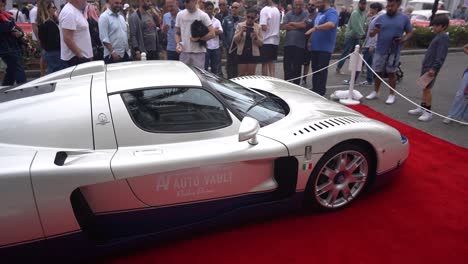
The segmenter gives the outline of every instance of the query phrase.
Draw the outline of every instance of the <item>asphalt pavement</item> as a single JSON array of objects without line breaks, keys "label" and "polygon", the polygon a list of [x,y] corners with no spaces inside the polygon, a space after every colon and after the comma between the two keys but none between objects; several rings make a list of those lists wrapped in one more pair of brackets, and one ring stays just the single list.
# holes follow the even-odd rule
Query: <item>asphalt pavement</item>
[{"label": "asphalt pavement", "polygon": [[[468,126],[464,126],[453,122],[449,124],[442,123],[443,118],[433,115],[433,120],[426,122],[418,121],[417,116],[408,115],[407,111],[416,107],[398,95],[396,101],[393,105],[385,105],[389,89],[382,84],[380,89],[379,98],[374,100],[361,99],[361,103],[370,107],[375,110],[418,129],[422,130],[432,135],[468,149]],[[446,116],[450,108],[456,91],[459,87],[463,72],[467,66],[468,56],[459,50],[453,50],[448,55],[444,65],[438,76],[435,84],[433,88],[433,100],[432,109],[433,111]],[[421,68],[421,63],[424,56],[423,51],[415,52],[410,52],[401,57],[402,69],[404,73],[403,80],[397,86],[397,91],[415,103],[420,104],[421,93],[421,89],[416,85],[416,81],[419,76]],[[342,71],[346,74],[340,75],[335,73],[335,66],[331,66],[328,73],[327,90],[325,97],[329,98],[332,93],[337,90],[344,90],[348,89],[348,85],[343,85],[342,81],[350,78],[350,72]],[[373,90],[373,86],[358,86],[355,88],[365,96]],[[282,63],[276,63],[276,77],[284,78]],[[307,82],[310,89],[311,87],[311,77],[309,76]],[[257,66],[257,74],[261,74],[261,67]],[[348,69],[348,59],[343,69]],[[366,79],[359,79],[360,82]],[[336,61],[332,60],[330,64]]]}]

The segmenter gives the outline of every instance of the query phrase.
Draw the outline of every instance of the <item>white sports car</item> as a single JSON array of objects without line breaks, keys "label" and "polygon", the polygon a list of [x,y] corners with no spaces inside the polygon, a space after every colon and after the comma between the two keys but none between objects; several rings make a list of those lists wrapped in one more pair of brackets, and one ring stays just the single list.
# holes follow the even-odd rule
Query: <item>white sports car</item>
[{"label": "white sports car", "polygon": [[0,255],[15,258],[37,255],[76,255],[76,251],[101,251],[137,239],[152,238],[249,215],[270,212],[278,205],[278,210],[298,208],[305,204],[325,211],[339,209],[353,201],[371,184],[383,180],[388,173],[400,167],[408,155],[410,142],[395,129],[284,80],[259,76],[241,77],[228,81],[196,68],[174,61],[145,61],[105,65],[101,62],[91,62],[57,72],[17,87],[0,88]]}]

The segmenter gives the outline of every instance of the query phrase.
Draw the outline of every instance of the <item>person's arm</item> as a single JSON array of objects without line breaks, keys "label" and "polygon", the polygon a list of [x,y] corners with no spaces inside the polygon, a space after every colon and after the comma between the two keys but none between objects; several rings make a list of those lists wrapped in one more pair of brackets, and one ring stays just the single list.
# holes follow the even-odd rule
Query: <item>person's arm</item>
[{"label": "person's arm", "polygon": [[140,50],[138,39],[139,25],[138,22],[137,17],[132,14],[129,18],[130,39],[130,44],[135,54],[135,58],[136,60],[140,60],[141,48]]},{"label": "person's arm", "polygon": [[268,30],[268,26],[267,26],[269,18],[266,10],[264,9],[263,8],[260,12],[260,16],[259,23],[261,26],[262,31],[266,31]]},{"label": "person's arm", "polygon": [[216,36],[215,31],[213,25],[209,25],[208,27],[209,33],[208,33],[204,36],[200,38],[201,40],[206,41],[207,41],[215,37]]},{"label": "person's arm", "polygon": [[[439,40],[439,44],[436,51],[434,62],[431,68],[434,72],[439,72],[441,68],[445,61],[448,52],[449,40],[448,36],[446,35],[442,36]],[[438,34],[447,34],[444,32],[440,33]]]},{"label": "person's arm", "polygon": [[163,17],[163,32],[166,36],[170,28],[170,16],[169,19],[169,23],[167,23],[167,19],[168,20],[166,16],[164,14]]},{"label": "person's arm", "polygon": [[286,14],[283,18],[283,23],[281,23],[280,28],[280,30],[286,30],[288,31],[293,29],[291,25],[289,23],[289,15]]},{"label": "person's arm", "polygon": [[296,22],[290,22],[287,24],[292,25],[290,26],[294,29],[303,29],[307,26],[306,25],[305,21],[300,21]]},{"label": "person's arm", "polygon": [[180,54],[182,51],[183,53],[183,48],[181,44],[181,31],[180,27],[177,27],[176,25],[175,30],[175,35],[174,33],[176,44],[176,52]]},{"label": "person's arm", "polygon": [[215,37],[216,36],[223,34],[223,29],[220,22],[219,23],[219,19],[216,23],[215,33]]},{"label": "person's arm", "polygon": [[254,32],[254,36],[252,38],[253,42],[256,46],[261,47],[263,44],[262,38],[263,40],[262,31],[260,27],[259,30],[256,32]]},{"label": "person's arm", "polygon": [[100,39],[105,48],[107,49],[110,55],[114,58],[114,54],[115,52],[110,41],[108,29],[108,24],[109,22],[107,16],[101,15],[99,18],[98,24],[99,26],[99,33]]},{"label": "person's arm", "polygon": [[240,43],[244,37],[244,34],[243,34],[246,30],[246,26],[239,23],[237,26],[236,30],[234,34],[233,41],[237,43]]},{"label": "person's arm", "polygon": [[81,50],[76,44],[73,38],[74,30],[63,28],[62,29],[63,35],[63,39],[68,48],[79,58],[80,58],[84,57]]}]

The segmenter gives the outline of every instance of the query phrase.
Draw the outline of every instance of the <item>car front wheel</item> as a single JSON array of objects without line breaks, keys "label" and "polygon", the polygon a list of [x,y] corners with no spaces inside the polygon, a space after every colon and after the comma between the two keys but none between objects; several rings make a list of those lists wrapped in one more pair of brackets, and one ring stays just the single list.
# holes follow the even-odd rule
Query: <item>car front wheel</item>
[{"label": "car front wheel", "polygon": [[346,206],[356,199],[363,190],[369,179],[369,175],[373,170],[373,166],[370,153],[364,146],[356,144],[347,143],[336,146],[325,154],[314,169],[308,183],[306,191],[307,199],[312,205],[324,211],[335,210]]}]

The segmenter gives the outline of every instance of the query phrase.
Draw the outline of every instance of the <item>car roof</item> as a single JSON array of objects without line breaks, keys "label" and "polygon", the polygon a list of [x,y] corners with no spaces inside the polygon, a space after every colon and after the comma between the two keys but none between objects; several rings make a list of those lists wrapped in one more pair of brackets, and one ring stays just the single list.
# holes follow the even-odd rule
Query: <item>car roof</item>
[{"label": "car roof", "polygon": [[194,71],[184,63],[177,61],[135,61],[131,62],[128,62],[112,64],[108,64],[106,68],[106,73],[107,93],[115,93],[132,90],[137,90],[142,88],[155,87],[193,86],[202,86],[201,81]]}]

